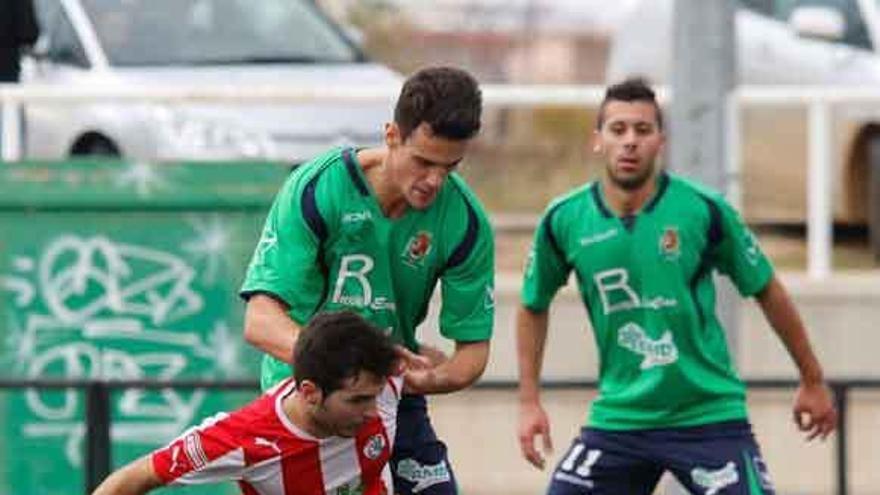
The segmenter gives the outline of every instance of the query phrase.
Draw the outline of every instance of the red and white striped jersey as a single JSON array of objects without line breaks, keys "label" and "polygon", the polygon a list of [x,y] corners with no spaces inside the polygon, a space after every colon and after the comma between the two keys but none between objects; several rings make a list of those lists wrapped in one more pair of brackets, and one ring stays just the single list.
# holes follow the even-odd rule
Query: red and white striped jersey
[{"label": "red and white striped jersey", "polygon": [[378,398],[379,417],[366,423],[353,438],[331,437],[319,439],[310,435],[292,423],[282,409],[282,400],[295,391],[295,383],[291,377],[250,404],[230,414],[221,413],[207,419],[200,425],[188,430],[165,447],[152,453],[152,463],[155,471],[164,484],[194,484],[236,480],[245,495],[383,495],[393,493],[390,471],[387,465],[396,429],[396,415],[402,383],[401,377],[392,377]]}]

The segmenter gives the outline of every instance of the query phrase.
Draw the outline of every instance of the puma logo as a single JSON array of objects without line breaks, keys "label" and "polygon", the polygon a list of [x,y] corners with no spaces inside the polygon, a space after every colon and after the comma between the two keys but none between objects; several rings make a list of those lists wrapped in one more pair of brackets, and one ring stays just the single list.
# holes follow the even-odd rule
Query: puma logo
[{"label": "puma logo", "polygon": [[255,437],[255,444],[259,446],[264,446],[272,448],[276,452],[280,454],[282,450],[277,446],[277,441],[275,442],[270,441],[262,437]]}]

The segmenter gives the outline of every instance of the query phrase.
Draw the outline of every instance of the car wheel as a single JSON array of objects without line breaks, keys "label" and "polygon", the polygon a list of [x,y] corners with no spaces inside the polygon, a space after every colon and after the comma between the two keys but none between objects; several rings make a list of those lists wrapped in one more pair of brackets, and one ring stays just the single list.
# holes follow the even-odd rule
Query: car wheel
[{"label": "car wheel", "polygon": [[71,152],[71,156],[81,157],[85,156],[106,157],[117,157],[121,156],[119,148],[110,140],[102,136],[90,136],[79,141],[74,147]]},{"label": "car wheel", "polygon": [[875,261],[880,262],[880,135],[875,135],[868,141],[867,180],[867,219],[870,250],[874,257]]}]

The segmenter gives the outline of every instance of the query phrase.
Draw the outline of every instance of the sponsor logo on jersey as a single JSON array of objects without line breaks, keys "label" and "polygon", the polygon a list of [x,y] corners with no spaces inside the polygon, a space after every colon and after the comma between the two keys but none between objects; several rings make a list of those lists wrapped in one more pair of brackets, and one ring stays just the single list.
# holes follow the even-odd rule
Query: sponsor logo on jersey
[{"label": "sponsor logo on jersey", "polygon": [[617,228],[612,228],[600,233],[581,238],[579,242],[582,247],[583,247],[599,243],[610,239],[616,236],[619,232]]},{"label": "sponsor logo on jersey", "polygon": [[604,314],[609,315],[621,311],[637,309],[659,310],[679,306],[676,299],[659,296],[640,296],[629,283],[629,272],[622,268],[615,268],[596,273],[594,277],[594,282],[599,293]]},{"label": "sponsor logo on jersey", "polygon": [[342,223],[352,223],[363,222],[367,221],[372,220],[373,217],[371,212],[367,210],[362,211],[354,212],[348,212],[343,214],[342,219]]},{"label": "sponsor logo on jersey", "polygon": [[736,464],[730,460],[723,468],[713,470],[701,467],[694,468],[691,472],[691,477],[694,483],[701,487],[705,488],[705,495],[714,495],[723,489],[739,482],[739,475],[736,468]]},{"label": "sponsor logo on jersey", "polygon": [[396,302],[384,296],[374,296],[369,276],[375,265],[375,261],[369,256],[362,254],[350,254],[342,257],[331,299],[333,303],[359,308],[368,308],[378,311],[396,311]]},{"label": "sponsor logo on jersey", "polygon": [[446,465],[445,460],[433,465],[423,465],[416,461],[408,458],[400,461],[397,466],[397,476],[415,484],[412,490],[413,493],[417,493],[431,486],[441,483],[451,482],[450,473]]},{"label": "sponsor logo on jersey", "polygon": [[679,258],[681,253],[680,248],[680,236],[677,227],[666,227],[660,238],[659,246],[661,255],[666,259],[671,261]]},{"label": "sponsor logo on jersey", "polygon": [[643,298],[641,303],[641,307],[645,309],[660,310],[666,308],[676,307],[678,304],[677,300],[673,299],[666,298],[662,296],[658,296],[653,298]]},{"label": "sponsor logo on jersey", "polygon": [[759,263],[761,256],[761,252],[754,234],[747,229],[744,235],[744,245],[745,247],[744,252],[746,259],[750,265],[755,266]]},{"label": "sponsor logo on jersey", "polygon": [[256,255],[253,261],[254,264],[263,264],[267,252],[277,247],[277,235],[274,229],[267,226],[258,242],[256,249]]},{"label": "sponsor logo on jersey", "polygon": [[411,266],[422,265],[426,257],[430,252],[432,248],[432,234],[426,231],[420,231],[409,239],[402,254],[404,261]]},{"label": "sponsor logo on jersey", "polygon": [[371,460],[376,460],[382,453],[386,444],[384,436],[381,434],[375,434],[368,439],[363,449],[364,456]]},{"label": "sponsor logo on jersey", "polygon": [[491,309],[495,307],[495,302],[494,289],[491,285],[487,285],[485,289],[484,306],[485,309]]},{"label": "sponsor logo on jersey", "polygon": [[658,340],[652,340],[640,326],[634,323],[628,323],[618,330],[618,344],[635,353],[644,356],[640,369],[645,370],[657,366],[668,365],[678,360],[678,351],[673,341],[671,331],[666,330]]},{"label": "sponsor logo on jersey", "polygon": [[529,250],[526,259],[524,266],[524,273],[526,277],[532,277],[534,274],[534,272],[536,253],[534,245],[532,245]]}]

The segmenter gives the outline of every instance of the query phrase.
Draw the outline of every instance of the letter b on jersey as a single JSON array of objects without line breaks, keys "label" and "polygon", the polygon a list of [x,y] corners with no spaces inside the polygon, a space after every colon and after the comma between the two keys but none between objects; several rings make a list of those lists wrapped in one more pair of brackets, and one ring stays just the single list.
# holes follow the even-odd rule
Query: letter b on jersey
[{"label": "letter b on jersey", "polygon": [[359,254],[346,255],[341,258],[333,295],[331,301],[335,303],[362,308],[370,305],[372,301],[372,288],[367,276],[373,268],[375,264],[371,257]]},{"label": "letter b on jersey", "polygon": [[594,281],[601,298],[604,314],[610,314],[618,311],[636,308],[640,307],[641,302],[638,295],[629,284],[629,274],[627,270],[620,268],[605,270],[594,275]]}]

